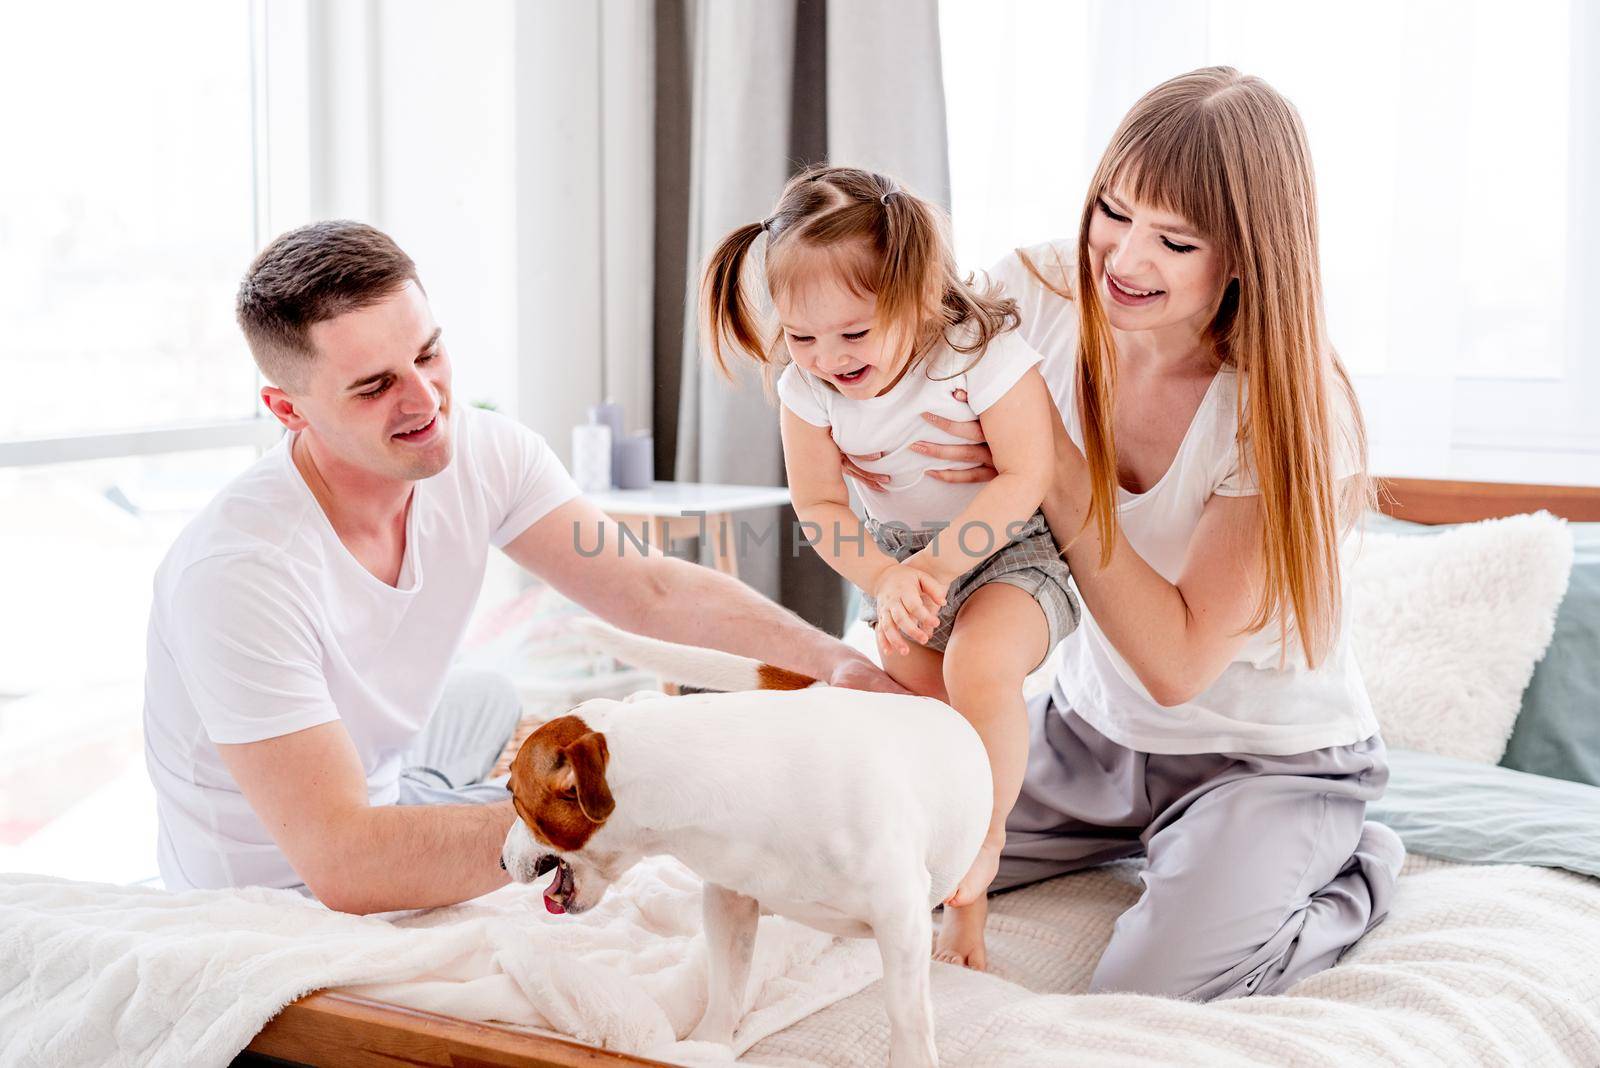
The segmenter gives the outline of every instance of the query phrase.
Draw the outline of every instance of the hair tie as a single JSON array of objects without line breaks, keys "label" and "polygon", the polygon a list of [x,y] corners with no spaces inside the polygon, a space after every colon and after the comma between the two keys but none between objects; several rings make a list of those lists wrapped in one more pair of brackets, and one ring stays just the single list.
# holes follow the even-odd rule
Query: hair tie
[{"label": "hair tie", "polygon": [[880,199],[881,203],[886,207],[889,203],[889,198],[897,193],[897,190],[892,190],[883,194]]},{"label": "hair tie", "polygon": [[770,228],[773,221],[773,218],[769,216],[760,222],[760,226],[763,232],[770,232]]}]

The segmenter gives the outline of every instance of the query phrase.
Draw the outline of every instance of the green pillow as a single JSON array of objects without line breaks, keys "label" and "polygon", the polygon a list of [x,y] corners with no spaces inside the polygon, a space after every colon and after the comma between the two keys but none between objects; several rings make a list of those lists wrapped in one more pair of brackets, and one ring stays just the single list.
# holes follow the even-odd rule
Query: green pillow
[{"label": "green pillow", "polygon": [[[1524,772],[1600,786],[1600,523],[1569,523],[1575,545],[1574,564],[1566,593],[1558,611],[1551,643],[1527,687],[1501,766]],[[1377,533],[1426,534],[1446,530],[1446,526],[1431,527],[1373,514],[1364,529]]]},{"label": "green pillow", "polygon": [[1552,642],[1524,694],[1522,706],[1501,765],[1508,768],[1600,786],[1600,523],[1569,524],[1575,539],[1574,563],[1569,585],[1557,615]]},{"label": "green pillow", "polygon": [[1427,753],[1392,748],[1388,753],[1390,776],[1383,798],[1367,805],[1367,818],[1386,824],[1400,835],[1408,851],[1463,862],[1489,864],[1526,864],[1562,868],[1600,878],[1600,788]]}]

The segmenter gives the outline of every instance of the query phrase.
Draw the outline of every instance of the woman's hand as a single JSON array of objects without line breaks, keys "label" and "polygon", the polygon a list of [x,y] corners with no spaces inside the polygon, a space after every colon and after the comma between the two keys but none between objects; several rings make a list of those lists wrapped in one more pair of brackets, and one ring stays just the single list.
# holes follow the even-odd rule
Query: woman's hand
[{"label": "woman's hand", "polygon": [[870,471],[859,466],[860,463],[870,462],[881,458],[885,454],[881,451],[876,453],[853,455],[841,453],[841,462],[844,474],[849,476],[876,489],[882,490],[891,481],[888,475]]},{"label": "woman's hand", "polygon": [[[937,469],[929,471],[928,475],[939,480],[954,483],[987,482],[998,476],[991,451],[987,445],[980,422],[976,420],[956,421],[924,411],[922,418],[932,425],[955,437],[964,439],[972,444],[941,444],[925,441],[914,442],[911,447],[919,453],[938,459],[974,465],[955,469]],[[966,390],[958,389],[951,394],[957,401],[967,401]]]},{"label": "woman's hand", "polygon": [[881,572],[870,591],[876,603],[878,624],[876,628],[880,649],[906,655],[910,650],[905,638],[909,636],[920,644],[928,640],[938,625],[938,611],[945,601],[945,585],[929,573],[902,561],[893,565]]},{"label": "woman's hand", "polygon": [[[986,443],[979,420],[956,421],[925,411],[921,417],[932,425],[953,436],[965,439],[972,444],[941,444],[928,441],[915,441],[910,447],[921,454],[943,460],[976,465],[957,469],[935,469],[928,472],[929,477],[952,483],[987,482],[998,476],[991,452]],[[846,474],[877,489],[882,489],[891,482],[888,476],[863,469],[859,464],[880,459],[885,453],[879,452],[874,454],[842,455],[842,466]],[[951,392],[956,400],[965,401],[968,393],[961,388]]]}]

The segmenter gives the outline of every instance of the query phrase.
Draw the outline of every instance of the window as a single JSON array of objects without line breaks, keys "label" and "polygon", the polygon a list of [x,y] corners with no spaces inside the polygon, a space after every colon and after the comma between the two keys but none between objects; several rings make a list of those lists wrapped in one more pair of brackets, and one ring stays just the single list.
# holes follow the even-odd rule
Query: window
[{"label": "window", "polygon": [[[146,632],[154,569],[179,531],[219,490],[281,436],[257,398],[260,383],[231,313],[237,280],[257,248],[272,236],[318,216],[372,219],[423,262],[431,296],[458,349],[457,396],[503,402],[516,395],[513,128],[513,7],[493,4],[468,14],[424,5],[309,4],[286,0],[177,0],[154,7],[67,1],[8,9],[0,42],[0,91],[17,106],[0,109],[0,323],[0,592],[0,868],[121,882],[155,878],[155,802],[144,764],[141,719]],[[479,604],[485,608],[517,592],[524,575],[506,558],[495,556]]]},{"label": "window", "polygon": [[190,0],[162,5],[30,4],[8,12],[0,49],[0,94],[17,105],[0,109],[0,140],[8,149],[0,176],[0,384],[0,584],[7,606],[0,618],[0,869],[119,881],[154,877],[155,811],[142,753],[141,720],[145,633],[154,568],[183,524],[277,434],[256,400],[258,378],[231,314],[239,273],[256,248],[265,166],[261,122],[262,10],[245,0]]},{"label": "window", "polygon": [[[0,440],[250,418],[255,410],[256,375],[231,317],[231,295],[255,245],[250,6],[243,0],[155,5],[28,4],[7,15],[8,31],[0,41],[0,97],[11,102],[48,101],[48,105],[0,108],[0,144],[8,145],[8,164],[0,170],[0,379],[19,389],[0,409]],[[40,46],[69,40],[72,47]]]},{"label": "window", "polygon": [[1321,8],[1256,0],[1154,0],[1142,4],[943,1],[941,11],[957,252],[971,266],[988,265],[1012,247],[1075,234],[1087,182],[1116,125],[1138,96],[1168,77],[1201,66],[1223,63],[1265,78],[1294,102],[1307,126],[1317,173],[1325,288],[1332,339],[1357,379],[1378,473],[1600,484],[1600,347],[1592,340],[1600,323],[1582,295],[1600,267],[1600,215],[1587,202],[1600,135],[1591,118],[1600,102],[1600,13],[1570,0],[1383,3],[1371,0]]}]

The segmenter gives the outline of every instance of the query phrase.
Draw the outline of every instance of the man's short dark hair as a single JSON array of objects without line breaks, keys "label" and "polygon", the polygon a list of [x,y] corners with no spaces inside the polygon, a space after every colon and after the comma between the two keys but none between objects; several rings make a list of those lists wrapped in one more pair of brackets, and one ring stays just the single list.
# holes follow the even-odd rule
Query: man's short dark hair
[{"label": "man's short dark hair", "polygon": [[373,304],[398,291],[408,281],[421,285],[413,262],[388,235],[367,224],[346,220],[328,220],[302,226],[277,237],[256,257],[239,285],[235,315],[262,375],[281,388],[304,388],[315,352],[309,334],[312,325]]}]

